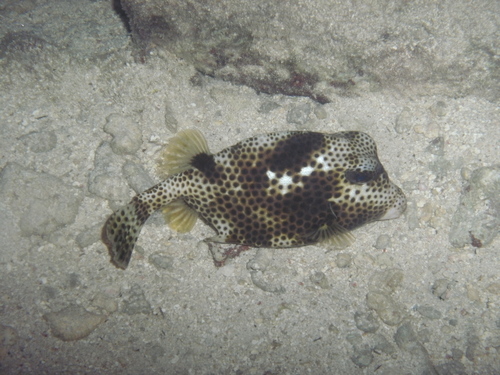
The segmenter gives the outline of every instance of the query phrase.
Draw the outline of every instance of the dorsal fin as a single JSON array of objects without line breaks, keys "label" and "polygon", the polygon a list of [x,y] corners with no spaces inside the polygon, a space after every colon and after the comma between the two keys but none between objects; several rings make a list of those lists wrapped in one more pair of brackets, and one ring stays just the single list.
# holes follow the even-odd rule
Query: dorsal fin
[{"label": "dorsal fin", "polygon": [[334,222],[330,224],[324,224],[313,233],[310,237],[313,240],[319,243],[334,246],[341,249],[345,248],[349,246],[353,243],[355,239],[353,235],[346,229]]},{"label": "dorsal fin", "polygon": [[157,166],[157,170],[160,177],[165,178],[170,175],[182,172],[192,167],[190,163],[194,156],[204,153],[210,154],[210,152],[206,141],[202,133],[195,129],[188,129],[179,132],[177,135],[170,139],[168,144],[162,151]]},{"label": "dorsal fin", "polygon": [[173,229],[178,232],[183,233],[189,232],[193,227],[197,221],[198,215],[195,211],[188,206],[186,204],[182,199],[177,199],[162,208],[162,212],[165,220],[168,225]]}]

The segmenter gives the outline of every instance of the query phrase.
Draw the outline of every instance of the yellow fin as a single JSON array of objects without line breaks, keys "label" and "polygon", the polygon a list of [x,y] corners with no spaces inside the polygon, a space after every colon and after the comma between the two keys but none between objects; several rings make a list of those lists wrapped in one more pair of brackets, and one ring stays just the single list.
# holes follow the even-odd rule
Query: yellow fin
[{"label": "yellow fin", "polygon": [[163,215],[166,222],[171,228],[178,232],[183,233],[189,232],[195,224],[198,216],[196,212],[188,206],[185,203],[182,199],[177,199],[162,208]]},{"label": "yellow fin", "polygon": [[352,244],[355,239],[353,235],[348,230],[337,224],[334,223],[329,225],[325,224],[319,228],[316,232],[311,235],[311,239],[323,244],[328,245],[334,246],[337,248],[342,249],[346,248]]},{"label": "yellow fin", "polygon": [[201,132],[195,129],[188,129],[180,132],[170,140],[168,144],[162,151],[157,164],[157,170],[160,177],[165,178],[170,175],[182,172],[192,167],[190,163],[193,157],[201,153],[211,154],[210,153],[206,140]]}]

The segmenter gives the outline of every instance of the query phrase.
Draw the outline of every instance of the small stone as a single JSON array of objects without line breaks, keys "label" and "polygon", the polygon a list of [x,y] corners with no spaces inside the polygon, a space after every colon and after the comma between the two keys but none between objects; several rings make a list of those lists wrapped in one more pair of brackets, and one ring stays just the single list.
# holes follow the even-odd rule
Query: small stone
[{"label": "small stone", "polygon": [[323,120],[327,118],[327,113],[323,106],[316,106],[314,109],[314,113],[317,119]]},{"label": "small stone", "polygon": [[454,360],[453,360],[436,366],[436,368],[437,374],[442,375],[468,375],[468,373],[465,367],[461,362]]},{"label": "small stone", "polygon": [[493,165],[495,166],[480,168],[473,171],[470,179],[461,196],[457,209],[452,218],[451,227],[449,234],[449,241],[455,247],[461,247],[468,245],[479,248],[490,244],[500,231],[500,165]]},{"label": "small stone", "polygon": [[446,116],[447,112],[447,106],[445,102],[443,101],[437,101],[437,102],[433,104],[430,108],[431,113],[436,116],[441,117],[442,117]]},{"label": "small stone", "polygon": [[370,291],[378,291],[386,294],[390,294],[394,292],[396,288],[400,286],[403,280],[404,276],[402,270],[398,269],[387,269],[379,272],[375,272],[370,279],[369,288]]},{"label": "small stone", "polygon": [[470,300],[476,302],[480,302],[481,300],[480,293],[479,295],[479,290],[470,284],[469,283],[466,287],[467,296],[469,299]]},{"label": "small stone", "polygon": [[10,326],[4,325],[0,325],[0,361],[5,359],[9,355],[9,351],[11,351],[13,346],[17,344],[19,340],[19,336],[17,330]]},{"label": "small stone", "polygon": [[344,253],[339,253],[341,254],[337,254],[335,262],[338,268],[349,268],[352,262],[352,257],[350,254]]},{"label": "small stone", "polygon": [[120,155],[129,154],[133,154],[138,151],[142,144],[142,136],[139,126],[130,118],[117,114],[113,114],[108,116],[103,130],[114,137],[110,143],[111,148],[115,154]]},{"label": "small stone", "polygon": [[47,152],[55,148],[57,141],[57,137],[55,131],[41,131],[39,132],[32,132],[21,137],[20,136],[20,140],[28,147],[31,152],[38,153],[42,153]]},{"label": "small stone", "polygon": [[449,298],[449,291],[451,287],[451,283],[449,280],[445,279],[439,279],[434,282],[434,283],[431,289],[433,294],[437,297],[442,300],[445,300]]},{"label": "small stone", "polygon": [[389,296],[381,293],[375,292],[369,292],[366,297],[367,306],[371,309],[375,310],[379,318],[386,324],[392,326],[399,324],[402,320],[404,316],[403,312],[399,305]]},{"label": "small stone", "polygon": [[151,264],[155,266],[158,270],[166,270],[170,271],[173,270],[173,265],[174,261],[173,257],[165,255],[164,253],[155,253],[151,255],[150,255],[148,259]]},{"label": "small stone", "polygon": [[487,286],[486,289],[488,292],[496,295],[500,295],[500,283],[494,282],[496,283],[492,283]]},{"label": "small stone", "polygon": [[122,171],[129,185],[137,194],[141,193],[149,188],[155,184],[153,180],[146,171],[143,167],[133,162],[128,161],[123,165]]},{"label": "small stone", "polygon": [[366,333],[373,333],[377,331],[379,327],[379,324],[375,316],[370,312],[371,313],[366,313],[356,312],[354,316],[356,327],[362,331]]},{"label": "small stone", "polygon": [[148,302],[142,289],[138,284],[134,284],[131,288],[129,294],[128,299],[123,302],[122,311],[128,315],[145,314],[151,314],[151,306],[149,302]]},{"label": "small stone", "polygon": [[441,136],[433,139],[426,148],[426,151],[431,153],[431,154],[439,156],[443,156],[444,154],[444,138]]},{"label": "small stone", "polygon": [[41,173],[26,169],[15,163],[8,163],[0,173],[0,193],[3,199],[20,218],[19,227],[23,236],[40,235],[47,235],[66,225],[73,224],[83,197],[81,190],[66,184],[59,178],[47,173]]},{"label": "small stone", "polygon": [[258,110],[259,113],[263,113],[266,114],[278,108],[280,108],[280,105],[277,103],[273,101],[264,101],[260,106]]},{"label": "small stone", "polygon": [[330,288],[327,277],[326,276],[323,272],[317,271],[310,275],[310,281],[316,285],[323,289],[327,289]]},{"label": "small stone", "polygon": [[173,134],[175,134],[178,130],[178,121],[175,116],[173,110],[171,106],[167,101],[165,104],[165,112],[164,119],[166,128]]},{"label": "small stone", "polygon": [[303,104],[295,105],[292,109],[291,108],[287,114],[287,122],[299,125],[303,125],[309,120],[309,116],[311,112],[311,106],[308,102]]},{"label": "small stone", "polygon": [[352,362],[357,366],[363,368],[369,366],[373,360],[373,355],[370,348],[366,345],[363,345],[359,347],[354,346],[354,353],[351,357]]},{"label": "small stone", "polygon": [[380,334],[375,334],[372,341],[373,342],[372,349],[372,350],[377,353],[381,353],[381,352],[386,354],[389,355],[393,354],[396,350],[396,348],[388,341],[386,337]]},{"label": "small stone", "polygon": [[116,312],[118,308],[118,305],[115,299],[111,298],[107,295],[103,293],[97,293],[93,299],[92,301],[92,305],[96,307],[100,308],[104,310],[108,313],[110,314]]},{"label": "small stone", "polygon": [[397,330],[394,336],[395,341],[399,348],[406,351],[411,352],[418,352],[421,345],[418,341],[417,336],[411,326],[411,324],[407,322],[400,326]]},{"label": "small stone", "polygon": [[52,333],[56,337],[64,341],[69,341],[78,340],[86,337],[105,321],[106,316],[92,313],[87,311],[82,306],[71,305],[57,312],[46,313],[43,317],[48,323]]},{"label": "small stone", "polygon": [[417,306],[416,310],[424,317],[434,320],[436,319],[440,319],[442,315],[440,311],[439,311],[433,307],[428,305],[419,305],[421,306]]},{"label": "small stone", "polygon": [[75,239],[78,246],[82,249],[87,247],[99,241],[100,241],[103,224],[99,223],[85,229],[77,235]]},{"label": "small stone", "polygon": [[395,124],[395,129],[396,133],[401,134],[410,131],[413,125],[412,120],[413,116],[411,112],[411,109],[405,106],[397,118]]},{"label": "small stone", "polygon": [[389,235],[383,234],[378,237],[374,246],[374,248],[375,248],[380,250],[385,249],[391,246],[391,239]]}]

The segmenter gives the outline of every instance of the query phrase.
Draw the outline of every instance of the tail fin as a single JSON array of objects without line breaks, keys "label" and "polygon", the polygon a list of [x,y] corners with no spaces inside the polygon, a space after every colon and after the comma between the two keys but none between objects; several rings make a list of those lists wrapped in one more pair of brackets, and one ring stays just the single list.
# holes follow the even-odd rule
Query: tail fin
[{"label": "tail fin", "polygon": [[133,198],[131,202],[110,216],[103,228],[102,235],[102,240],[108,248],[111,258],[111,262],[119,268],[126,269],[128,265],[136,242],[141,231],[142,227],[151,214],[172,201],[175,197],[164,194],[166,193],[162,182]]}]

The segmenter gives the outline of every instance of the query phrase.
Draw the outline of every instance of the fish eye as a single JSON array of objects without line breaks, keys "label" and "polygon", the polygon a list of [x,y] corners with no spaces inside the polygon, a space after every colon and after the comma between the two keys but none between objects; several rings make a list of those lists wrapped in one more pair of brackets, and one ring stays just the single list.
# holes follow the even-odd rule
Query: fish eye
[{"label": "fish eye", "polygon": [[372,171],[362,171],[352,170],[348,170],[344,173],[346,178],[350,183],[357,184],[363,184],[371,181],[374,177],[374,172]]}]

